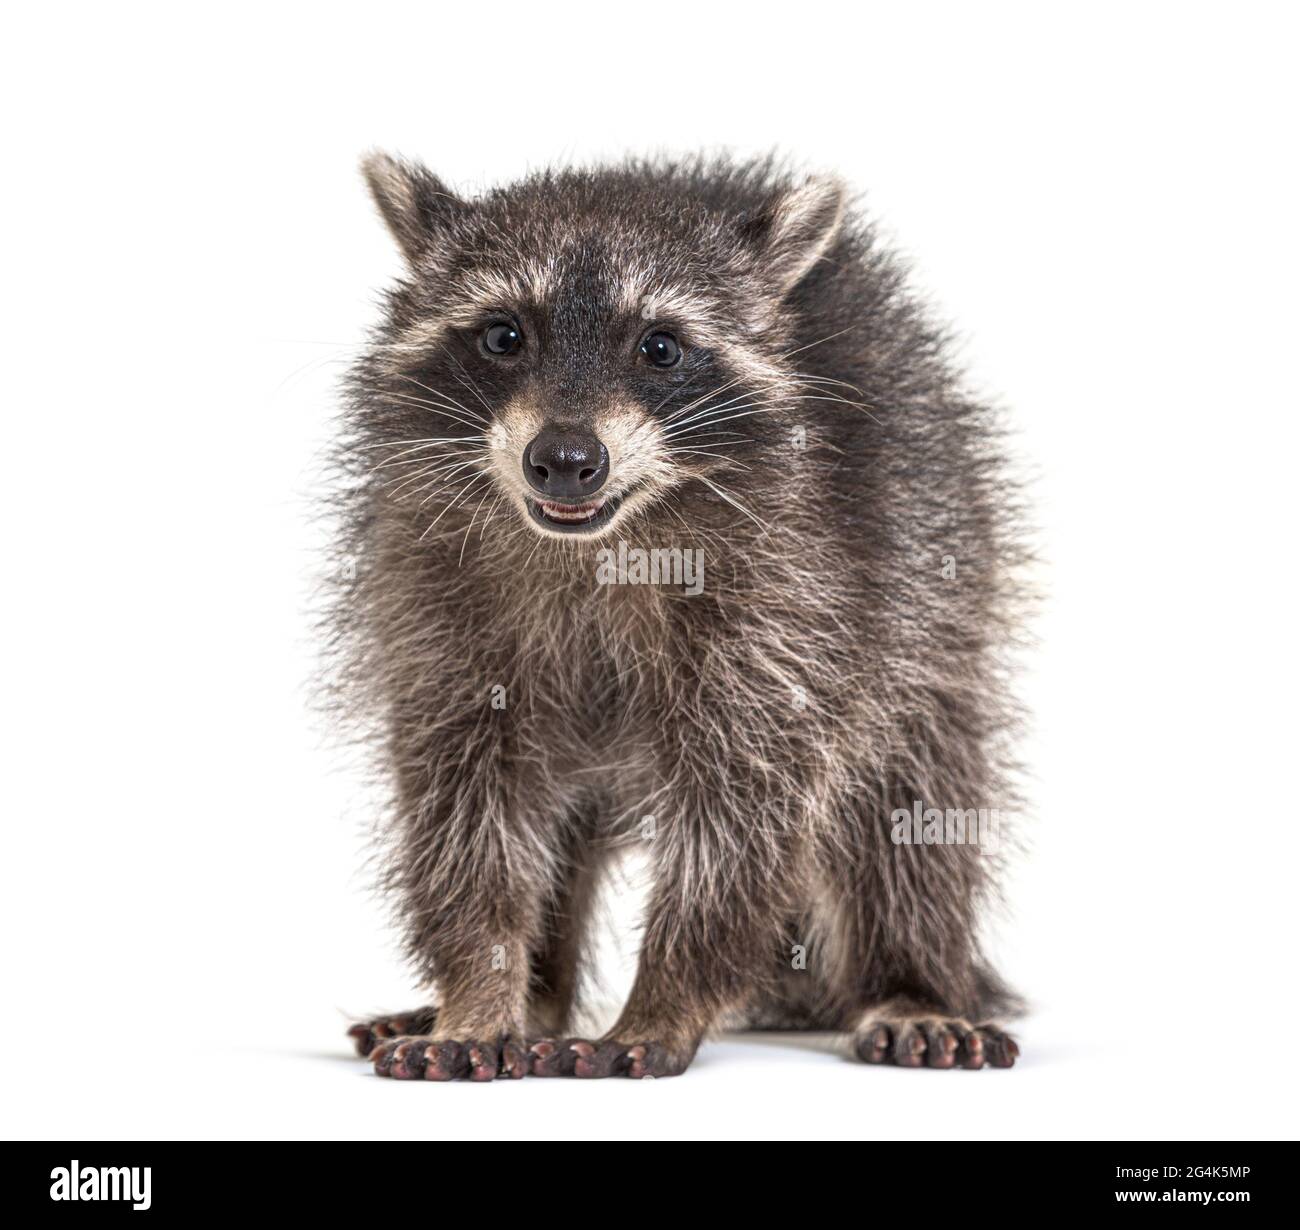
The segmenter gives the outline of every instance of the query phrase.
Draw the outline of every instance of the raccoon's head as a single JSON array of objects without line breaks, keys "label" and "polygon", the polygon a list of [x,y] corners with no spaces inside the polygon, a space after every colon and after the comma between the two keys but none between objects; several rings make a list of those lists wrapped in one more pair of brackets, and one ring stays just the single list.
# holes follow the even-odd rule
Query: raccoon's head
[{"label": "raccoon's head", "polygon": [[696,170],[639,168],[540,176],[473,201],[459,198],[423,167],[376,153],[362,167],[374,198],[406,258],[408,273],[393,293],[382,341],[364,367],[367,426],[389,494],[414,501],[450,526],[473,516],[506,517],[547,537],[595,536],[635,520],[665,515],[688,523],[694,501],[743,505],[730,494],[728,474],[790,452],[771,448],[802,388],[791,350],[789,298],[835,240],[843,207],[839,185],[817,180],[783,186]]}]

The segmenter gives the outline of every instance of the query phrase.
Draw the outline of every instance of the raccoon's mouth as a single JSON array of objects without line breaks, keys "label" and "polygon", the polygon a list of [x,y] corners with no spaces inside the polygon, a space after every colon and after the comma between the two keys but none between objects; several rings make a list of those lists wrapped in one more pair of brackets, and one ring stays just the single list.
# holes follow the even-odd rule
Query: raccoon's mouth
[{"label": "raccoon's mouth", "polygon": [[622,496],[603,496],[585,502],[538,500],[530,497],[526,499],[527,510],[534,521],[550,530],[561,533],[585,534],[595,532],[609,524],[622,502]]}]

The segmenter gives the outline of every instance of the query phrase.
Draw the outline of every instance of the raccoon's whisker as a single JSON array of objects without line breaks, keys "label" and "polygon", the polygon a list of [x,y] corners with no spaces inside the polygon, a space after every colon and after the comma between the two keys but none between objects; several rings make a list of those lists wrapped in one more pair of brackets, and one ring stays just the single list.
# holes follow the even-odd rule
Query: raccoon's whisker
[{"label": "raccoon's whisker", "polygon": [[[483,536],[488,522],[494,515],[501,502],[502,496],[498,490],[495,495],[491,506],[480,529],[480,544],[483,540]],[[519,531],[522,532],[522,526]]]},{"label": "raccoon's whisker", "polygon": [[397,393],[389,392],[385,396],[404,405],[415,407],[438,415],[473,431],[482,431],[480,425],[459,415],[421,399]]},{"label": "raccoon's whisker", "polygon": [[[674,430],[664,433],[669,438],[682,434],[692,429],[697,430],[704,427],[708,427],[726,420],[712,417],[721,414],[725,415],[728,410],[743,410],[753,406],[767,404],[762,402],[743,402],[731,403],[701,412],[684,421],[672,425]],[[698,423],[698,427],[692,426]]]},{"label": "raccoon's whisker", "polygon": [[[683,455],[687,454],[710,455],[731,460],[736,460],[728,450],[733,446],[733,442],[715,444],[706,444],[698,448],[673,447],[665,451],[670,455]],[[689,443],[694,444],[694,440]]]},{"label": "raccoon's whisker", "polygon": [[870,408],[863,403],[837,395],[828,393],[820,393],[818,394],[804,394],[794,395],[790,400],[795,401],[822,401],[835,402],[863,410],[870,418]]},{"label": "raccoon's whisker", "polygon": [[[665,510],[676,520],[680,523],[687,532],[694,535],[700,531],[692,527],[688,524],[672,504],[665,502],[663,506]],[[639,512],[638,517],[645,520],[644,514]]]},{"label": "raccoon's whisker", "polygon": [[455,498],[442,509],[417,541],[423,541],[445,514],[456,506],[467,491],[484,478],[491,478],[488,471],[477,471],[459,490]]},{"label": "raccoon's whisker", "polygon": [[469,492],[473,490],[479,483],[485,480],[491,480],[491,472],[485,471],[477,471],[475,476],[465,487],[461,489],[463,494],[458,496],[450,505],[449,510],[463,503]]},{"label": "raccoon's whisker", "polygon": [[391,487],[397,484],[403,485],[424,475],[435,472],[441,467],[455,463],[461,456],[465,455],[464,450],[458,450],[452,455],[442,454],[413,458],[397,464],[408,466],[425,466],[415,473],[407,472],[393,476],[381,484],[381,488]]},{"label": "raccoon's whisker", "polygon": [[[696,439],[706,439],[712,437],[723,437],[728,438],[733,441],[737,441],[745,439],[743,433],[736,432],[704,431],[697,429],[683,434],[691,436]],[[712,424],[701,424],[706,427]]]},{"label": "raccoon's whisker", "polygon": [[435,404],[427,399],[395,391],[389,390],[382,393],[383,396],[399,401],[404,404],[418,407],[440,415],[458,423],[472,430],[477,430],[486,425],[463,417],[442,406]]},{"label": "raccoon's whisker", "polygon": [[751,403],[734,408],[742,413],[733,413],[719,419],[708,417],[713,411],[703,412],[685,423],[678,425],[679,429],[665,434],[668,440],[695,434],[691,431],[681,429],[696,421],[705,426],[713,426],[756,414],[771,413],[799,402],[816,401],[836,402],[862,410],[869,418],[883,426],[864,404],[832,394],[792,394],[780,399],[764,403]]},{"label": "raccoon's whisker", "polygon": [[462,461],[455,458],[444,459],[432,468],[411,476],[405,487],[420,479],[419,486],[408,494],[415,495],[423,495],[442,486],[446,486],[448,480],[464,469],[475,463],[478,458],[472,457]]},{"label": "raccoon's whisker", "polygon": [[457,375],[453,373],[462,385],[470,390],[487,411],[490,416],[495,414],[493,407],[484,397],[476,382],[461,362],[444,347],[439,347],[443,352],[463,375]]},{"label": "raccoon's whisker", "polygon": [[651,414],[657,414],[671,399],[679,394],[684,393],[693,386],[695,382],[693,380],[678,388],[671,389],[652,410]]},{"label": "raccoon's whisker", "polygon": [[[403,375],[403,378],[455,408],[486,425],[488,421],[471,408],[465,406],[456,399],[442,390],[435,389],[409,376]],[[486,407],[491,413],[491,406]]]},{"label": "raccoon's whisker", "polygon": [[834,385],[851,389],[861,395],[862,391],[859,387],[846,381],[810,373],[795,372],[791,375],[801,383],[810,383]]},{"label": "raccoon's whisker", "polygon": [[375,386],[375,391],[384,396],[401,397],[415,404],[438,407],[444,409],[451,410],[468,417],[478,425],[484,425],[485,421],[477,411],[464,406],[458,400],[412,380],[424,393],[412,393],[407,390],[397,390],[382,386]]},{"label": "raccoon's whisker", "polygon": [[878,426],[884,427],[883,423],[871,413],[872,408],[863,403],[831,393],[822,394],[807,394],[793,395],[790,400],[795,401],[823,401],[836,402],[860,410]]},{"label": "raccoon's whisker", "polygon": [[[779,407],[766,406],[746,410],[717,421],[721,423],[739,420],[748,417],[759,415],[776,413]],[[692,437],[696,434],[691,431],[677,433],[674,439],[683,439]]]},{"label": "raccoon's whisker", "polygon": [[[367,471],[367,475],[375,473],[383,469],[397,466],[418,464],[434,458],[436,446],[428,444],[413,447],[380,462],[373,466]],[[443,451],[462,452],[465,450],[449,448]]]},{"label": "raccoon's whisker", "polygon": [[827,379],[809,377],[799,379],[794,383],[799,387],[809,387],[815,389],[819,393],[835,398],[843,399],[846,403],[868,410],[880,408],[852,398],[846,398],[841,394],[834,391],[838,387],[848,388],[860,394],[861,390],[854,386],[842,381],[834,381]]},{"label": "raccoon's whisker", "polygon": [[[438,467],[456,461],[462,454],[451,456],[446,455],[414,457],[390,464],[397,466],[401,472],[392,476],[388,476],[384,482],[380,484],[381,488],[390,487],[396,484],[403,484],[435,471]],[[411,467],[426,467],[414,472]],[[383,467],[377,467],[369,473],[374,473]]]},{"label": "raccoon's whisker", "polygon": [[462,566],[466,547],[475,522],[485,502],[493,493],[493,487],[489,486],[477,504],[466,530],[458,559],[458,567]]},{"label": "raccoon's whisker", "polygon": [[[741,377],[737,377],[718,388],[710,391],[695,399],[671,414],[664,422],[669,423],[679,421],[686,414],[707,402],[710,398],[717,397],[740,382]],[[744,390],[731,400],[736,401],[763,391],[759,390]]]},{"label": "raccoon's whisker", "polygon": [[[742,401],[747,397],[759,397],[775,389],[783,390],[789,387],[790,382],[782,381],[743,391],[725,402],[716,405],[704,407],[690,417],[684,419],[680,416],[688,407],[666,419],[665,423],[681,426],[719,412],[738,402]],[[700,405],[706,398],[693,404]]]},{"label": "raccoon's whisker", "polygon": [[688,455],[702,455],[724,464],[729,467],[749,471],[752,467],[730,458],[702,449],[673,449],[668,450],[670,454],[683,456]]},{"label": "raccoon's whisker", "polygon": [[394,448],[412,445],[452,442],[471,442],[481,440],[481,436],[475,435],[466,437],[432,437],[416,439],[405,439],[391,440],[357,446],[357,451],[367,451],[380,448]]},{"label": "raccoon's whisker", "polygon": [[[403,488],[409,485],[419,483],[421,479],[433,475],[433,470],[426,470],[402,480],[392,480],[400,484],[388,493],[388,498],[397,502],[410,497],[399,495]],[[424,487],[418,487],[416,491],[410,494],[417,494]]]},{"label": "raccoon's whisker", "polygon": [[[388,494],[388,498],[395,500],[406,499],[428,490],[430,485],[448,468],[446,463],[439,461],[432,466],[413,475],[399,476],[383,486],[393,488]],[[403,489],[415,485],[417,489],[399,497]],[[420,480],[429,480],[423,484]]]},{"label": "raccoon's whisker", "polygon": [[[740,383],[743,377],[737,376],[715,389],[709,390],[673,413],[667,421],[671,421],[687,413],[707,401],[712,397],[718,396],[729,389],[734,387]],[[742,393],[738,396],[744,396],[749,394]]]},{"label": "raccoon's whisker", "polygon": [[885,426],[870,412],[880,408],[844,396],[833,391],[836,386],[850,389],[860,394],[862,390],[848,382],[798,373],[797,383],[802,387],[820,387],[819,392],[825,395],[827,400],[837,400],[859,409],[880,426]]},{"label": "raccoon's whisker", "polygon": [[[700,408],[707,399],[698,400],[667,419],[667,423],[678,423],[689,422],[697,417],[718,411],[761,391],[745,390],[722,402]],[[695,409],[697,412],[687,417],[683,417],[687,409]]]},{"label": "raccoon's whisker", "polygon": [[[789,400],[783,399],[779,401],[751,402],[729,407],[732,412],[719,419],[702,414],[683,424],[679,424],[676,431],[665,433],[666,438],[674,439],[695,434],[700,428],[711,427],[746,416],[750,413],[772,412],[789,404]],[[698,423],[700,427],[691,427],[691,423]],[[721,407],[719,411],[709,411],[710,414],[721,412]]]},{"label": "raccoon's whisker", "polygon": [[289,338],[275,339],[289,345],[308,345],[332,348],[341,351],[360,353],[391,351],[405,352],[422,350],[427,348],[419,343],[379,342],[340,342],[317,339]]},{"label": "raccoon's whisker", "polygon": [[[661,506],[680,523],[690,536],[695,537],[703,536],[706,541],[717,543],[720,547],[720,554],[725,555],[729,546],[719,533],[711,529],[701,526],[689,524],[681,515],[672,502],[666,501]],[[650,519],[644,510],[639,510],[637,515],[648,524]]]},{"label": "raccoon's whisker", "polygon": [[693,378],[682,385],[670,387],[661,399],[652,409],[651,413],[657,413],[672,400],[677,396],[685,394],[695,383]]},{"label": "raccoon's whisker", "polygon": [[334,355],[321,357],[311,360],[294,370],[284,377],[276,387],[276,393],[284,390],[309,372],[313,372],[322,367],[329,364],[349,363],[353,360],[347,357]]},{"label": "raccoon's whisker", "polygon": [[782,359],[786,359],[832,340],[852,331],[859,326],[852,324],[841,330],[782,354]]},{"label": "raccoon's whisker", "polygon": [[728,504],[734,507],[750,519],[766,533],[769,531],[769,526],[757,517],[722,488],[717,485],[704,476],[697,474],[693,476],[705,485]]},{"label": "raccoon's whisker", "polygon": [[[481,418],[476,410],[466,406],[443,391],[426,385],[408,376],[400,375],[393,378],[381,380],[372,380],[365,386],[368,391],[382,397],[388,397],[402,395],[409,398],[413,398],[422,404],[429,404],[456,411],[481,422]],[[400,379],[415,386],[417,391],[395,388],[391,383],[391,379]]]},{"label": "raccoon's whisker", "polygon": [[[431,482],[453,468],[463,468],[465,464],[471,464],[479,455],[477,451],[469,454],[469,462],[458,463],[458,457],[437,459],[431,466],[413,475],[397,477],[383,486],[390,486],[394,483],[399,484],[390,494],[390,498],[396,497],[398,491],[426,477]],[[421,492],[430,489],[427,483],[419,488]],[[463,452],[458,456],[464,456]]]},{"label": "raccoon's whisker", "polygon": [[[421,509],[439,494],[440,489],[450,484],[454,477],[462,471],[473,466],[473,460],[458,465],[442,476],[431,491],[427,486],[424,490],[429,492],[416,507]],[[484,473],[476,470],[475,473]]]},{"label": "raccoon's whisker", "polygon": [[441,519],[459,503],[460,498],[465,494],[482,479],[483,475],[477,475],[470,478],[458,491],[453,499],[445,505],[417,540],[417,542],[423,542],[435,528]]},{"label": "raccoon's whisker", "polygon": [[520,572],[527,573],[530,564],[534,556],[544,540],[541,536],[535,535],[536,539],[524,562]]},{"label": "raccoon's whisker", "polygon": [[[667,421],[672,422],[701,405],[711,397],[717,396],[738,384],[744,377],[737,376],[717,388],[706,393],[675,412]],[[849,332],[857,326],[849,327],[790,351],[779,357],[783,360]],[[791,373],[790,380],[824,380],[828,383],[839,383],[858,391],[856,387],[840,381],[832,381],[828,378],[813,377],[805,373]],[[785,386],[790,381],[778,380],[760,388],[742,393],[740,397],[754,394]]]}]

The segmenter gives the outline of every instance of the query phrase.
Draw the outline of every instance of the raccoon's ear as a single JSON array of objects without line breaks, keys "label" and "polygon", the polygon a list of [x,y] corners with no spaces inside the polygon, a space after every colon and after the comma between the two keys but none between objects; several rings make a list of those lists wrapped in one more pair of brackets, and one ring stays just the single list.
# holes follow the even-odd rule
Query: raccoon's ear
[{"label": "raccoon's ear", "polygon": [[375,203],[408,261],[413,263],[433,244],[455,216],[466,208],[466,204],[447,189],[440,180],[419,163],[409,162],[381,152],[372,152],[362,159],[361,168]]},{"label": "raccoon's ear", "polygon": [[762,269],[776,282],[782,295],[793,289],[827,250],[838,233],[844,213],[845,190],[837,180],[815,177],[800,186],[783,191],[743,222],[742,231],[748,239],[758,244]]}]

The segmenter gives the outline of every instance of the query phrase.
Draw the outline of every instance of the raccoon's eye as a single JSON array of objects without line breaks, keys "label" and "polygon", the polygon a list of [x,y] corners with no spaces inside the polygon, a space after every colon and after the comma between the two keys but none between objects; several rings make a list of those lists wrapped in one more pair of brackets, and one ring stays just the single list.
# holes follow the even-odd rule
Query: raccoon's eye
[{"label": "raccoon's eye", "polygon": [[654,367],[669,368],[675,366],[680,360],[682,352],[679,343],[670,333],[657,332],[646,338],[640,346],[640,352]]},{"label": "raccoon's eye", "polygon": [[512,354],[519,350],[523,342],[522,334],[511,323],[496,323],[487,327],[482,334],[482,345],[488,353],[499,356]]}]

